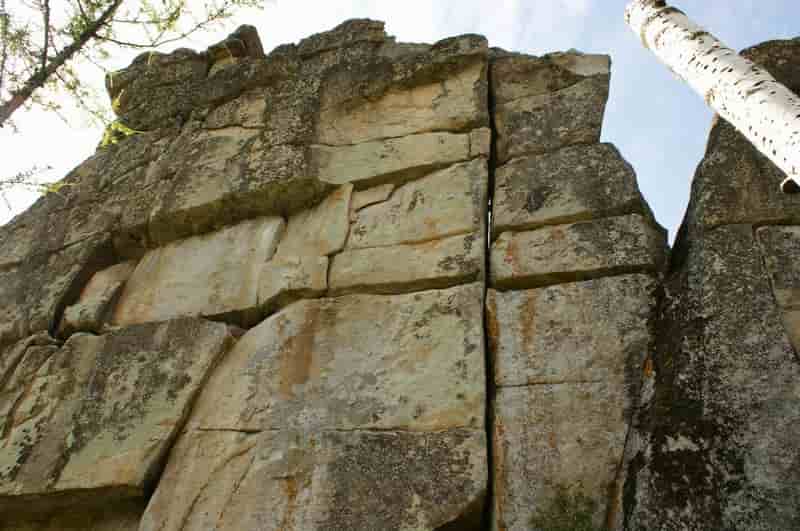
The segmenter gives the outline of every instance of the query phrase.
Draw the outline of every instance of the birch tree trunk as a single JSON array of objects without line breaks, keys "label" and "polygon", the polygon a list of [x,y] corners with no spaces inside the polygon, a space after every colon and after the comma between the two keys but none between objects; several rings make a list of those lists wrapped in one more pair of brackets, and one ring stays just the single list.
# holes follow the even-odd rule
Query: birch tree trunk
[{"label": "birch tree trunk", "polygon": [[765,69],[742,57],[692,21],[681,11],[668,5],[662,0],[634,0],[626,7],[625,18],[632,30],[641,37],[643,45],[653,51],[659,59],[703,97],[707,104],[742,133],[758,149],[788,175],[781,185],[781,190],[787,193],[800,193],[800,98],[773,78]]}]

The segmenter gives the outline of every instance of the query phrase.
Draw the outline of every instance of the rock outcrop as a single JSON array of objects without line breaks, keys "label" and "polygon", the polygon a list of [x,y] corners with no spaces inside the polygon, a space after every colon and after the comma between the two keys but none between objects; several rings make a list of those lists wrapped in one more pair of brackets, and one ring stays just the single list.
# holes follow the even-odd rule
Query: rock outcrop
[{"label": "rock outcrop", "polygon": [[[696,180],[693,206],[670,258],[664,234],[638,190],[634,171],[613,145],[599,142],[610,77],[610,58],[572,52],[533,57],[490,48],[481,36],[465,35],[430,44],[396,43],[375,20],[351,20],[328,32],[264,53],[255,30],[246,26],[207,50],[143,55],[105,81],[119,121],[138,132],[118,137],[68,174],[62,187],[0,229],[0,530],[173,531],[228,530],[323,531],[509,531],[561,529],[570,517],[598,529],[793,529],[798,517],[797,439],[800,321],[799,273],[792,260],[800,240],[788,202],[765,187],[753,195],[742,192],[771,170],[720,122]],[[755,48],[787,75],[797,42]]]},{"label": "rock outcrop", "polygon": [[665,233],[654,220],[637,187],[633,171],[613,146],[598,143],[609,78],[608,57],[557,54],[542,58],[511,55],[497,57],[492,70],[493,115],[498,127],[498,166],[495,172],[492,237],[487,317],[493,373],[493,530],[502,531],[540,529],[562,501],[558,495],[584,500],[592,507],[590,518],[593,525],[615,527],[619,521],[625,440],[638,397],[641,368],[652,342],[658,276],[666,251]]},{"label": "rock outcrop", "polygon": [[[788,530],[800,527],[800,361],[793,298],[797,285],[795,226],[800,199],[779,193],[780,171],[726,122],[717,120],[713,126],[705,156],[695,175],[690,206],[673,251],[657,328],[657,344],[647,365],[654,368],[647,381],[643,407],[630,443],[635,450],[626,487],[627,530],[713,529],[738,530]],[[744,52],[796,92],[800,89],[800,41],[768,42]]]}]

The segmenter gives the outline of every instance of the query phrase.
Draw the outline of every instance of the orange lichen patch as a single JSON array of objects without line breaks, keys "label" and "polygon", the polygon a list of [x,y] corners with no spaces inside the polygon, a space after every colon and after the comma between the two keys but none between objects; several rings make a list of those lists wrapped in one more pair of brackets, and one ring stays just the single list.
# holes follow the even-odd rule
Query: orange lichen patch
[{"label": "orange lichen patch", "polygon": [[280,389],[281,396],[286,399],[294,398],[294,386],[306,384],[312,375],[315,358],[313,348],[319,310],[318,305],[309,305],[305,315],[305,319],[298,333],[290,336],[281,348]]},{"label": "orange lichen patch", "polygon": [[486,301],[486,331],[489,342],[489,346],[491,354],[496,354],[498,348],[498,344],[500,331],[499,326],[499,322],[497,318],[497,309],[495,297],[490,293]]},{"label": "orange lichen patch", "polygon": [[503,443],[505,439],[505,430],[501,421],[496,418],[493,437],[494,467],[493,475],[494,479],[494,518],[497,531],[506,531],[506,526],[503,511],[506,500],[505,485],[505,456]]},{"label": "orange lichen patch", "polygon": [[525,352],[533,352],[533,345],[536,335],[536,329],[537,297],[526,297],[524,312],[521,317],[522,317],[522,346]]},{"label": "orange lichen patch", "polygon": [[555,449],[554,450],[558,448],[558,443],[556,433],[551,431],[548,435],[548,445],[551,449]]},{"label": "orange lichen patch", "polygon": [[644,362],[643,371],[643,376],[646,378],[652,378],[654,371],[654,366],[652,358],[648,357]]},{"label": "orange lichen patch", "polygon": [[285,513],[280,526],[280,531],[287,531],[292,529],[292,522],[295,510],[296,510],[296,501],[298,490],[295,477],[288,477],[284,479],[287,499],[286,513]]}]

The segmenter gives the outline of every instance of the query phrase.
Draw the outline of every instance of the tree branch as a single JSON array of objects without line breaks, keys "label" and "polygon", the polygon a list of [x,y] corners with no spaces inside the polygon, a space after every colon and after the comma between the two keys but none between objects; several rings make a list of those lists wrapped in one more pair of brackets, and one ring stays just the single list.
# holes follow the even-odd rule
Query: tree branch
[{"label": "tree branch", "polygon": [[2,90],[4,86],[8,56],[8,48],[9,44],[8,33],[10,15],[6,11],[6,0],[0,0],[0,43],[2,43],[2,47],[0,50],[0,97],[2,97]]},{"label": "tree branch", "polygon": [[99,17],[88,25],[73,42],[54,56],[50,62],[30,76],[26,82],[17,90],[13,91],[11,98],[0,103],[0,128],[12,116],[15,111],[25,103],[38,88],[42,87],[53,74],[57,70],[73,57],[86,43],[97,37],[97,33],[112,17],[124,0],[113,0],[111,4],[103,11]]},{"label": "tree branch", "polygon": [[50,40],[50,7],[49,0],[44,0],[43,8],[44,30],[44,40],[41,61],[41,65],[40,69],[43,70],[46,68],[47,64],[48,52]]}]

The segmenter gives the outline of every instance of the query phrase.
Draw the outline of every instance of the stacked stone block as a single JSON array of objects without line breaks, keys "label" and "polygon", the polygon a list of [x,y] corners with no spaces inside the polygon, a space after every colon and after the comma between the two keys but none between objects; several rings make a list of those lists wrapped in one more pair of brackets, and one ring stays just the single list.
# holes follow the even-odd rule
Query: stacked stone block
[{"label": "stacked stone block", "polygon": [[498,531],[545,529],[558,525],[559,507],[567,507],[561,518],[588,511],[594,526],[613,529],[621,525],[621,490],[624,479],[626,439],[635,408],[646,357],[652,341],[658,275],[665,256],[665,233],[655,222],[639,192],[633,171],[612,145],[599,143],[603,112],[608,93],[609,57],[568,53],[537,57],[509,54],[496,57],[492,65],[493,116],[497,133],[497,165],[494,182],[487,323],[493,371],[493,498],[492,528]]},{"label": "stacked stone block", "polygon": [[263,56],[253,32],[245,27],[229,38],[233,56],[182,50],[137,61],[107,81],[122,122],[142,132],[103,149],[69,174],[63,196],[47,196],[3,229],[0,382],[0,529],[186,530],[195,529],[479,529],[488,485],[483,315],[490,138],[487,96],[488,46],[482,37],[465,36],[430,45],[397,45],[376,21],[355,21]]}]

